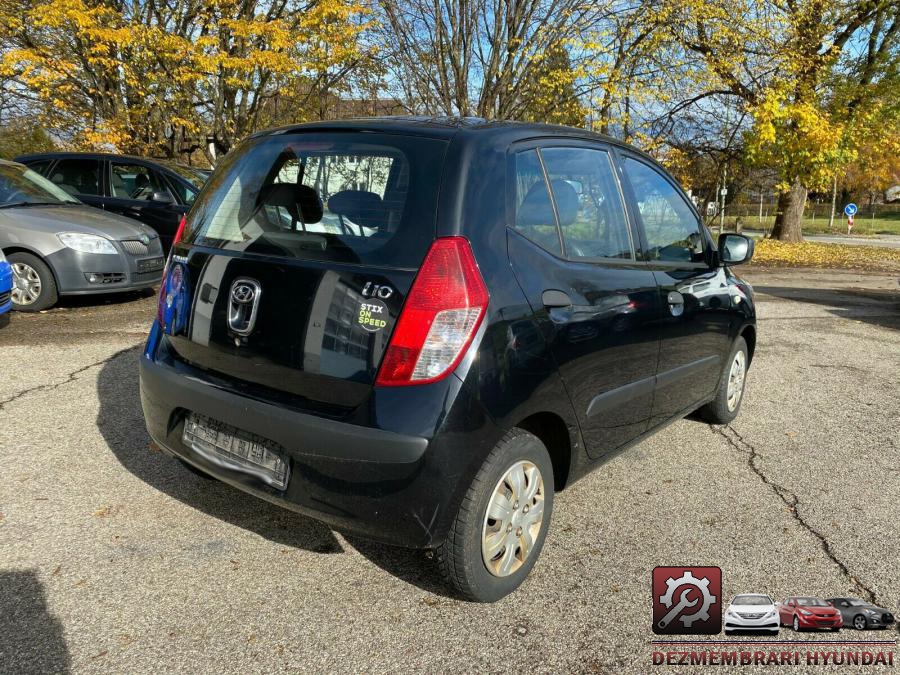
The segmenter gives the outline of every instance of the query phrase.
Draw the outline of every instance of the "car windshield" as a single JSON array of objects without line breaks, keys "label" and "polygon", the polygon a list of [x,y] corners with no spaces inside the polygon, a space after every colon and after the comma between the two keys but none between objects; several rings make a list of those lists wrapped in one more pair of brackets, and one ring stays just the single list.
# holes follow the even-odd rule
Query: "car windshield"
[{"label": "car windshield", "polygon": [[0,207],[21,206],[43,204],[76,204],[81,203],[63,190],[35,172],[21,165],[13,164],[0,164]]},{"label": "car windshield", "polygon": [[176,162],[162,161],[160,163],[179,175],[193,186],[199,191],[204,185],[209,176],[209,172],[205,172],[201,169],[184,165]]},{"label": "car windshield", "polygon": [[821,599],[817,598],[797,598],[797,606],[829,607],[828,603]]},{"label": "car windshield", "polygon": [[765,595],[741,595],[735,597],[731,604],[738,605],[773,605],[772,599]]}]

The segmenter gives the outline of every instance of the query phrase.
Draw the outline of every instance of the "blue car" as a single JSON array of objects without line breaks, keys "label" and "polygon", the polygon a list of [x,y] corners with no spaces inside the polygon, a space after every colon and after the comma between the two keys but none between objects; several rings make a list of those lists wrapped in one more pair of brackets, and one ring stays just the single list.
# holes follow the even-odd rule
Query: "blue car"
[{"label": "blue car", "polygon": [[4,256],[2,251],[0,251],[0,317],[6,314],[12,309],[12,303],[11,294],[13,282],[13,276],[11,267]]}]

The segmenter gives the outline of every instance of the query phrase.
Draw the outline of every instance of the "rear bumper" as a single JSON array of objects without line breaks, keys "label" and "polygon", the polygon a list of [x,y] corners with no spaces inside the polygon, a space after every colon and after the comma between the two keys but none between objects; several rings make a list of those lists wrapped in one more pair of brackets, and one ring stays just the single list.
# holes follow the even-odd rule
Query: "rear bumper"
[{"label": "rear bumper", "polygon": [[[452,412],[445,417],[439,432],[431,437],[336,421],[265,402],[214,385],[184,364],[156,360],[145,355],[140,359],[141,401],[150,437],[166,452],[185,461],[200,470],[246,492],[321,521],[338,530],[390,544],[414,548],[432,548],[442,543],[464,492],[480,463],[480,448],[487,445],[459,431],[458,416]],[[182,442],[186,414],[195,412],[278,443],[286,449],[290,477],[284,490],[278,490],[251,474],[213,462]],[[453,376],[444,383],[446,400],[467,399],[462,383]],[[470,412],[471,399],[461,402]]]}]

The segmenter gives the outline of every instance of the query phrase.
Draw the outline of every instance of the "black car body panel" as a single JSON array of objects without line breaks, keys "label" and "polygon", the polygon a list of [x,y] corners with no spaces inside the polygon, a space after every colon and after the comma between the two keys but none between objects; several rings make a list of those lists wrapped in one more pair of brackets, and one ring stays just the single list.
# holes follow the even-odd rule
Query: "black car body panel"
[{"label": "black car body panel", "polygon": [[[181,220],[188,210],[192,199],[188,199],[186,195],[196,195],[199,190],[200,175],[192,171],[193,181],[164,164],[140,157],[100,153],[51,152],[23,155],[16,160],[36,170],[47,178],[63,187],[85,204],[140,221],[155,230],[159,235],[164,251],[169,251]],[[114,183],[117,177],[113,166],[130,167],[140,167],[153,177],[155,191],[148,190],[139,194],[129,194],[135,190],[133,185],[123,192],[122,187]],[[75,165],[68,169],[61,171],[62,161],[92,163],[95,168],[91,180],[79,179],[79,172]],[[168,194],[170,200],[155,199],[159,192]]]},{"label": "black car body panel", "polygon": [[[669,422],[710,400],[736,337],[744,335],[753,351],[755,320],[751,288],[718,262],[710,233],[697,222],[705,258],[702,263],[683,264],[648,260],[649,247],[627,184],[621,192],[631,248],[627,260],[576,260],[563,249],[553,254],[514,228],[516,201],[511,197],[510,166],[517,151],[559,145],[600,150],[618,163],[619,153],[639,154],[605,137],[561,127],[461,120],[383,119],[305,124],[255,135],[230,161],[276,138],[288,148],[327,148],[345,138],[367,144],[394,143],[415,163],[420,141],[434,163],[425,172],[439,189],[430,203],[412,210],[430,238],[466,237],[490,295],[485,319],[452,374],[432,383],[387,387],[376,383],[379,366],[416,276],[424,249],[398,264],[377,264],[350,253],[340,260],[327,260],[330,233],[307,234],[304,216],[300,250],[258,244],[258,228],[221,246],[194,233],[174,245],[167,274],[178,268],[177,292],[163,294],[162,321],[154,324],[141,364],[142,401],[150,435],[164,450],[241,489],[320,519],[337,528],[392,544],[433,548],[443,541],[465,493],[487,455],[509,429],[519,425],[538,434],[551,452],[557,490]],[[184,419],[191,412],[231,425],[286,449],[290,483],[281,491],[241,471],[208,460],[183,442]],[[259,284],[253,330],[243,336],[231,321],[241,280]],[[365,332],[352,317],[375,297],[383,307],[384,323],[377,332]],[[215,194],[206,190],[187,218],[204,226]],[[231,168],[224,166],[213,177],[217,190]],[[392,167],[383,202],[397,181]],[[314,162],[304,158],[296,184]],[[593,197],[583,193],[577,198],[582,208]]]}]

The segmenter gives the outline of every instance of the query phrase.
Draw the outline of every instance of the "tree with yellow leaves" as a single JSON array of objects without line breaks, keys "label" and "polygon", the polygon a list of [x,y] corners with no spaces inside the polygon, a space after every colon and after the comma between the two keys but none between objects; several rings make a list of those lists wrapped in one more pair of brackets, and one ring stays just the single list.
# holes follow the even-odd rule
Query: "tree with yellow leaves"
[{"label": "tree with yellow leaves", "polygon": [[[267,102],[284,90],[305,91],[310,99],[332,90],[343,75],[367,55],[359,37],[369,23],[367,6],[355,0],[314,0],[308,3],[270,0],[176,0],[170,3],[128,3],[123,0],[27,0],[23,3],[0,0],[0,35],[7,46],[0,62],[0,75],[11,78],[39,112],[47,126],[79,147],[111,147],[128,152],[173,156],[203,146],[213,159],[260,125]],[[309,110],[282,110],[285,121],[298,121]]]}]

